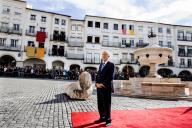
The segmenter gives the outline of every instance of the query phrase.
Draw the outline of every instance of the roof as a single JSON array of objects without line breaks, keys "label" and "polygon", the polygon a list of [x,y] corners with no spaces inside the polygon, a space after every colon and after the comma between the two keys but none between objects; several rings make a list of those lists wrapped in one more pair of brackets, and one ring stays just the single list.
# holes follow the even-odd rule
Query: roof
[{"label": "roof", "polygon": [[186,27],[192,27],[192,26],[182,25],[171,24],[156,22],[149,21],[145,21],[131,20],[126,19],[114,18],[106,17],[100,16],[86,15],[85,14],[85,19],[87,17],[91,17],[104,18],[118,20],[122,20],[127,21],[140,22],[149,23],[153,23],[165,25],[177,26]]},{"label": "roof", "polygon": [[40,12],[49,13],[53,14],[58,15],[69,17],[71,17],[71,16],[58,13],[51,12],[37,9],[26,8],[26,9]]}]

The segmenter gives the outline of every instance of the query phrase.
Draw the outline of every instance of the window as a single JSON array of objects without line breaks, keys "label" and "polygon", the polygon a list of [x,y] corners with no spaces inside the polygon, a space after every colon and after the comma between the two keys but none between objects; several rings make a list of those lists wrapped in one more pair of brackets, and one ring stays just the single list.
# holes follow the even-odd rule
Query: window
[{"label": "window", "polygon": [[1,27],[4,28],[8,28],[8,23],[2,22],[1,23]]},{"label": "window", "polygon": [[88,21],[88,27],[93,27],[93,21]]},{"label": "window", "polygon": [[19,12],[15,12],[15,15],[20,16],[22,14]]},{"label": "window", "polygon": [[100,28],[100,22],[95,22],[95,26],[96,28]]},{"label": "window", "polygon": [[109,36],[107,35],[103,35],[103,45],[107,45],[109,41]]},{"label": "window", "polygon": [[61,25],[66,25],[66,20],[64,19],[62,19]]},{"label": "window", "polygon": [[82,26],[81,25],[77,25],[77,31],[82,31]]},{"label": "window", "polygon": [[180,65],[185,65],[185,59],[184,58],[180,58]]},{"label": "window", "polygon": [[13,24],[13,30],[18,31],[20,30],[20,25],[18,24]]},{"label": "window", "polygon": [[192,41],[192,33],[188,32],[186,32],[186,40],[188,41]]},{"label": "window", "polygon": [[130,39],[130,46],[133,47],[134,47],[134,39]]},{"label": "window", "polygon": [[129,57],[127,57],[128,55],[128,53],[122,53],[122,59],[125,60]]},{"label": "window", "polygon": [[159,41],[159,46],[163,46],[163,41]]},{"label": "window", "polygon": [[167,34],[171,34],[171,29],[169,28],[167,28]]},{"label": "window", "polygon": [[46,17],[42,16],[41,18],[41,22],[46,22]]},{"label": "window", "polygon": [[55,24],[59,24],[59,19],[57,18],[55,18]]},{"label": "window", "polygon": [[2,13],[5,14],[9,14],[10,12],[10,8],[6,7],[4,8],[3,9]]},{"label": "window", "polygon": [[36,20],[36,15],[31,15],[31,19],[30,17],[31,20]]},{"label": "window", "polygon": [[88,36],[87,38],[87,42],[90,43],[92,42],[92,36]]},{"label": "window", "polygon": [[122,38],[122,45],[126,45],[126,38]]},{"label": "window", "polygon": [[158,33],[163,33],[163,28],[158,28]]},{"label": "window", "polygon": [[170,40],[168,43],[167,41],[167,45],[170,49],[172,47],[171,44]]},{"label": "window", "polygon": [[75,31],[76,29],[76,25],[72,25],[71,28],[72,31]]},{"label": "window", "polygon": [[126,24],[122,24],[122,30],[126,30]]},{"label": "window", "polygon": [[29,26],[29,33],[35,33],[35,26]]},{"label": "window", "polygon": [[138,26],[138,30],[139,32],[143,32],[143,26]]},{"label": "window", "polygon": [[5,44],[6,38],[0,38],[0,46],[4,46]]},{"label": "window", "polygon": [[118,24],[114,24],[114,30],[118,30]]},{"label": "window", "polygon": [[40,27],[40,31],[43,32],[47,31],[46,30],[46,28],[42,27]]},{"label": "window", "polygon": [[104,23],[103,26],[104,29],[108,29],[108,23]]},{"label": "window", "polygon": [[192,67],[192,63],[191,59],[188,59],[188,67]]},{"label": "window", "polygon": [[143,44],[144,42],[144,40],[143,39],[139,39],[139,44]]},{"label": "window", "polygon": [[16,47],[18,42],[18,40],[12,39],[11,40],[11,45],[10,46],[12,47]]},{"label": "window", "polygon": [[28,46],[33,46],[34,47],[35,46],[34,41],[28,41]]},{"label": "window", "polygon": [[129,30],[134,30],[134,25],[129,25]]},{"label": "window", "polygon": [[183,40],[184,38],[184,31],[178,31],[178,40]]},{"label": "window", "polygon": [[100,43],[100,38],[99,37],[95,37],[95,43]]}]

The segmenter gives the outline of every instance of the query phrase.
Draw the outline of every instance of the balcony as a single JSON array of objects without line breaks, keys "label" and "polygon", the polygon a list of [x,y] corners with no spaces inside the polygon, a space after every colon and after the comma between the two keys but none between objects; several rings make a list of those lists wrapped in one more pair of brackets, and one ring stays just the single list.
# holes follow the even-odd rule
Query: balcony
[{"label": "balcony", "polygon": [[21,50],[21,46],[19,45],[15,46],[7,45],[1,45],[0,48],[0,50],[11,51],[20,51]]},{"label": "balcony", "polygon": [[50,41],[54,41],[63,42],[68,42],[68,41],[65,35],[53,34],[55,35],[51,35],[50,37]]},{"label": "balcony", "polygon": [[132,59],[124,58],[120,60],[121,64],[137,64],[138,62],[139,61]]},{"label": "balcony", "polygon": [[145,47],[149,45],[149,43],[136,43],[136,47],[141,48]]},{"label": "balcony", "polygon": [[58,49],[60,48],[56,49],[53,48],[51,51],[50,49],[48,55],[51,56],[65,56],[65,52],[64,49]]},{"label": "balcony", "polygon": [[22,29],[15,29],[12,27],[10,27],[0,26],[0,32],[4,33],[13,34],[22,35]]},{"label": "balcony", "polygon": [[192,53],[187,53],[188,58],[189,57],[192,57]]},{"label": "balcony", "polygon": [[179,41],[187,41],[192,42],[192,37],[182,36],[178,36],[177,39]]},{"label": "balcony", "polygon": [[99,64],[100,63],[100,59],[94,58],[85,58],[84,60],[84,64]]},{"label": "balcony", "polygon": [[22,29],[16,29],[12,27],[13,28],[9,28],[9,33],[11,34],[15,34],[22,35]]},{"label": "balcony", "polygon": [[183,57],[187,57],[187,54],[184,52],[180,52],[179,51],[178,56]]},{"label": "balcony", "polygon": [[112,59],[111,62],[112,62],[116,65],[120,65],[121,63],[120,59],[116,58],[117,59]]},{"label": "balcony", "polygon": [[84,54],[82,53],[77,53],[67,52],[66,55],[67,59],[71,59],[82,60],[84,59]]},{"label": "balcony", "polygon": [[192,66],[190,65],[181,64],[180,63],[179,68],[192,68]]},{"label": "balcony", "polygon": [[165,64],[159,64],[160,67],[175,67],[175,62],[169,62]]},{"label": "balcony", "polygon": [[29,30],[28,31],[27,29],[25,34],[28,36],[34,36],[35,37],[37,32],[35,31],[33,32]]},{"label": "balcony", "polygon": [[83,47],[84,46],[84,42],[73,41],[69,41],[68,46],[73,47]]},{"label": "balcony", "polygon": [[174,49],[174,46],[172,45],[160,45],[158,46],[169,48]]},{"label": "balcony", "polygon": [[121,45],[121,43],[119,42],[102,42],[102,46],[107,47],[120,47]]}]

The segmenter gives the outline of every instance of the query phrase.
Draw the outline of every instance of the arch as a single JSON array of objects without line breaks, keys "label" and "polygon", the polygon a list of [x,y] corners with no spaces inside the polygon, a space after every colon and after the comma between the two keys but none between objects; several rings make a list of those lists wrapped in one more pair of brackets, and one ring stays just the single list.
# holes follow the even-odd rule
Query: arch
[{"label": "arch", "polygon": [[97,71],[97,68],[95,67],[85,67],[84,70],[86,71],[90,71],[88,70],[93,71]]},{"label": "arch", "polygon": [[148,75],[149,73],[150,67],[147,65],[142,66],[139,70],[139,75],[142,77],[144,77]]},{"label": "arch", "polygon": [[171,77],[169,76],[173,75],[173,71],[170,69],[166,68],[162,68],[157,71],[159,75],[161,75],[163,77]]},{"label": "arch", "polygon": [[23,64],[25,66],[37,67],[46,68],[46,64],[44,60],[36,58],[28,58],[30,59],[26,59]]},{"label": "arch", "polygon": [[59,60],[56,60],[52,62],[52,68],[55,69],[55,68],[58,69],[64,69],[64,62]]},{"label": "arch", "polygon": [[129,79],[129,77],[134,77],[134,68],[131,66],[127,65],[123,67],[122,71],[124,75],[124,77],[125,79]]},{"label": "arch", "polygon": [[187,70],[185,70],[181,71],[178,75],[179,78],[182,78],[180,79],[184,81],[188,81],[192,80],[192,73],[191,72]]},{"label": "arch", "polygon": [[5,66],[16,66],[16,60],[13,56],[9,55],[4,55],[0,57],[0,65]]},{"label": "arch", "polygon": [[80,66],[77,64],[74,64],[70,65],[70,70],[78,70],[79,71],[80,70]]}]

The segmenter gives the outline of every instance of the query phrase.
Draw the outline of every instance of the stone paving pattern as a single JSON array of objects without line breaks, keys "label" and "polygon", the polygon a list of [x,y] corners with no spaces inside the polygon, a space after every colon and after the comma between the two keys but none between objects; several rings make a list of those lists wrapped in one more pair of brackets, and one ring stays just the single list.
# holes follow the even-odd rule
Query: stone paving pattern
[{"label": "stone paving pattern", "polygon": [[[6,78],[0,78],[0,127],[3,128],[72,128],[71,117],[71,112],[74,111],[86,112],[87,111],[97,111],[96,91],[95,91],[90,99],[86,101],[78,100],[71,100],[63,94],[65,86],[71,83],[70,81],[43,80],[33,79],[28,79]],[[160,108],[175,107],[179,107],[179,106],[183,107],[192,106],[192,102],[188,101],[177,101],[159,100],[141,99],[125,97],[117,96],[113,95],[112,100],[112,110],[137,109]]]}]

